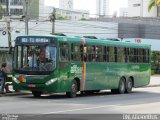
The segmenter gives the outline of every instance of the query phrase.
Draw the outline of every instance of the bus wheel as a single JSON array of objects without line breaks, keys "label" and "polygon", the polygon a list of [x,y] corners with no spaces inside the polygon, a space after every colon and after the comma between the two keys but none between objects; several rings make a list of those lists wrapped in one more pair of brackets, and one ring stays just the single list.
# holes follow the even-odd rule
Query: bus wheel
[{"label": "bus wheel", "polygon": [[93,91],[89,90],[91,91],[85,91],[85,94],[87,95],[91,95],[95,92]]},{"label": "bus wheel", "polygon": [[33,96],[36,97],[40,97],[42,93],[43,92],[37,91],[32,91]]},{"label": "bus wheel", "polygon": [[121,94],[124,94],[126,89],[125,80],[125,78],[121,78],[119,82],[118,92]]},{"label": "bus wheel", "polygon": [[66,95],[71,98],[72,98],[76,97],[77,93],[77,87],[78,89],[77,82],[74,80],[71,86],[71,88],[70,92],[66,92]]},{"label": "bus wheel", "polygon": [[128,78],[126,85],[126,93],[131,93],[132,92],[133,82],[131,78]]},{"label": "bus wheel", "polygon": [[111,93],[113,94],[117,94],[118,92],[118,90],[116,89],[111,89]]}]

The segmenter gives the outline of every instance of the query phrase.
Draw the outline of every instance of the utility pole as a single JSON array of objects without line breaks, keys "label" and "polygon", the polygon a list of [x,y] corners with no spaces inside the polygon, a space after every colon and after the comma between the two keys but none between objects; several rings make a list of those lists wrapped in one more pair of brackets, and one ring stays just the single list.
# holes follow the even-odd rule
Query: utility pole
[{"label": "utility pole", "polygon": [[6,0],[6,14],[7,20],[6,19],[7,23],[8,39],[8,43],[9,51],[10,52],[12,46],[11,43],[11,30],[10,23],[10,19],[9,6],[9,0]]},{"label": "utility pole", "polygon": [[57,9],[53,8],[53,11],[50,17],[50,19],[52,23],[52,34],[55,33],[55,24],[56,14],[56,10]]},{"label": "utility pole", "polygon": [[25,13],[24,11],[25,19],[25,35],[28,35],[29,34],[28,25],[28,0],[25,0]]}]

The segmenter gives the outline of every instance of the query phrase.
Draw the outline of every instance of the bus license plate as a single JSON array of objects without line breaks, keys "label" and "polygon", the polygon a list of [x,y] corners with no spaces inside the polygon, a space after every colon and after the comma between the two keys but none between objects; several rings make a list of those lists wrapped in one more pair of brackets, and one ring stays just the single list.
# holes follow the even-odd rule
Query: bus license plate
[{"label": "bus license plate", "polygon": [[37,86],[34,84],[28,84],[28,88],[29,87],[33,88]]}]

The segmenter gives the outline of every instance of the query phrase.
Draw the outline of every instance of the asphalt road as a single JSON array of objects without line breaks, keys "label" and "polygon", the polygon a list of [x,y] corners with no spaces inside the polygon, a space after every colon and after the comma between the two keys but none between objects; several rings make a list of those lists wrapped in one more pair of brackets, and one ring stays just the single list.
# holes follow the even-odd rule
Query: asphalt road
[{"label": "asphalt road", "polygon": [[31,95],[26,95],[10,96],[0,97],[0,113],[17,114],[40,114],[44,115],[53,114],[110,114],[135,113],[155,114],[160,114],[160,87],[156,86],[158,87],[135,88],[131,94],[120,94],[122,95],[116,94],[111,94],[110,91],[104,91],[100,93],[91,95],[82,95],[84,96],[79,95],[75,98],[68,98],[63,94],[44,95],[40,98],[35,98]]}]

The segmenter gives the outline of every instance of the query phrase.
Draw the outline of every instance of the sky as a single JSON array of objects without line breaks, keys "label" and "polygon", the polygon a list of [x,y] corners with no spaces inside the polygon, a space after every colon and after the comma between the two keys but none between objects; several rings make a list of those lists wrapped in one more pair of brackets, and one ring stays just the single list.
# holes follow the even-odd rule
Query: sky
[{"label": "sky", "polygon": [[[76,9],[89,10],[90,14],[96,14],[96,0],[74,0],[73,3],[74,1],[73,5],[74,3],[74,9]],[[128,2],[127,1],[129,0],[111,0],[109,1],[110,3],[110,13],[108,14],[112,15],[114,12],[119,10],[119,8],[126,7],[128,6]],[[46,5],[51,5],[51,4],[58,8],[59,6],[59,0],[45,0]]]}]

